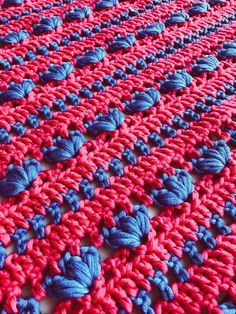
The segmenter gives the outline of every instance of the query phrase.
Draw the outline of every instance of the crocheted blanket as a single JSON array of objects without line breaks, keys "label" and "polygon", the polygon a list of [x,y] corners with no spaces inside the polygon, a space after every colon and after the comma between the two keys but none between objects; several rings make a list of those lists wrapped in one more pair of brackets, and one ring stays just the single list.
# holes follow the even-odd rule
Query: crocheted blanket
[{"label": "crocheted blanket", "polygon": [[147,313],[236,314],[236,283],[235,279],[236,257],[236,58],[236,0],[227,0],[70,0],[1,0],[0,15],[0,291],[0,314],[76,313],[101,314]]}]

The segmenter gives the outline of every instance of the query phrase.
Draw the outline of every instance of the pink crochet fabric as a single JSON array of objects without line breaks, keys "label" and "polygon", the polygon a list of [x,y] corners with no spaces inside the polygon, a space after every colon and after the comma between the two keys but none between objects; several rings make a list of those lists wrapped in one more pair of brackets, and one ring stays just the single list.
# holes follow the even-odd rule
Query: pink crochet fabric
[{"label": "pink crochet fabric", "polygon": [[236,314],[235,260],[236,256],[236,64],[236,1],[232,0],[147,0],[1,0],[0,21],[0,297],[0,314],[46,314],[45,303],[54,305],[53,313],[123,314],[127,313]]}]

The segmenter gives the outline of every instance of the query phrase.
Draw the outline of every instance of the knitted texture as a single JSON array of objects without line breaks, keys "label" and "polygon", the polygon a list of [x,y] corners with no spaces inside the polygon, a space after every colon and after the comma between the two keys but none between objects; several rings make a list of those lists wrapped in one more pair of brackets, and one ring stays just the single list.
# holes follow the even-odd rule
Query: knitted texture
[{"label": "knitted texture", "polygon": [[49,304],[52,313],[123,314],[127,313],[230,314],[236,313],[236,106],[236,0],[0,0],[0,255],[0,314],[48,314],[45,305]]}]

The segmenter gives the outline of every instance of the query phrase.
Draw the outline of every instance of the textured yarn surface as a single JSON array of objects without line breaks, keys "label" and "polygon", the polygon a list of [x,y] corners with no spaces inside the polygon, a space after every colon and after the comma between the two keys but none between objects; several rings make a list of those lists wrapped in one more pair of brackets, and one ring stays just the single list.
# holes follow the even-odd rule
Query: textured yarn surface
[{"label": "textured yarn surface", "polygon": [[236,314],[236,41],[236,0],[0,0],[0,314],[46,314],[49,303],[53,313],[123,314],[127,313]]}]

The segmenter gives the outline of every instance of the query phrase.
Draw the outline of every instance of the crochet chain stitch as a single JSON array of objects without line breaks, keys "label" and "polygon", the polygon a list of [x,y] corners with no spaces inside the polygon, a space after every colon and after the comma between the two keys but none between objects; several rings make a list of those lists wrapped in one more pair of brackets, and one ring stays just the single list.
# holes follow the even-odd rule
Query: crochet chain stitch
[{"label": "crochet chain stitch", "polygon": [[61,314],[124,314],[128,313],[227,314],[236,313],[236,197],[236,0],[0,0],[0,293],[0,314],[46,314],[49,303],[52,313]]}]

